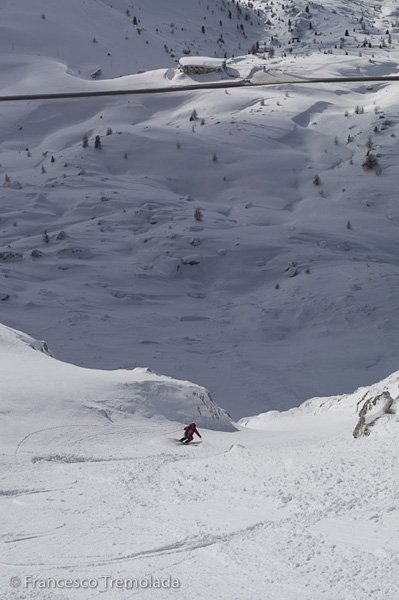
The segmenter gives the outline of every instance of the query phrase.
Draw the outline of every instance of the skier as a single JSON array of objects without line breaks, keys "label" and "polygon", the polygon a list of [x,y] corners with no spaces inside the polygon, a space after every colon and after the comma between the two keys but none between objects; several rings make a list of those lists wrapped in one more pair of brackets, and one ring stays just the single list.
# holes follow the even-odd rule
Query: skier
[{"label": "skier", "polygon": [[190,443],[193,439],[193,437],[194,433],[201,438],[202,438],[197,429],[195,423],[191,423],[191,424],[185,427],[184,428],[185,433],[183,439],[182,437],[179,441],[186,444]]}]

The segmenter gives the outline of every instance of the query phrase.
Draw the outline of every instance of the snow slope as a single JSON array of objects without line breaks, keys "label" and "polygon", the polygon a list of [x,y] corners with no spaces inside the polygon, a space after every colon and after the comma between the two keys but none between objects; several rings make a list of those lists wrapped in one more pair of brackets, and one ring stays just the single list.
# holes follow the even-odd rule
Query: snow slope
[{"label": "snow slope", "polygon": [[0,5],[2,34],[0,44],[2,69],[8,71],[9,80],[14,81],[30,73],[32,66],[49,61],[50,66],[54,61],[75,77],[86,79],[101,68],[100,78],[114,78],[144,70],[174,67],[181,55],[206,55],[219,57],[245,54],[255,40],[262,34],[263,24],[256,11],[248,7],[239,8],[223,0],[206,3],[195,0],[176,1],[167,3],[156,0],[137,1],[123,0],[71,0],[66,4],[59,1],[45,0],[3,0]]},{"label": "snow slope", "polygon": [[[109,368],[145,366],[182,378],[205,384],[235,417],[275,407],[292,406],[314,394],[342,392],[395,370],[397,347],[397,206],[390,192],[396,181],[396,132],[395,89],[383,84],[376,85],[367,104],[364,86],[341,85],[338,90],[320,86],[316,103],[313,87],[219,91],[125,100],[55,101],[5,106],[1,165],[10,180],[2,189],[2,321],[46,339],[57,356],[79,364]],[[380,177],[362,168],[370,131],[384,171]],[[85,112],[84,125],[76,122],[76,107]],[[80,139],[87,130],[90,146],[83,150]],[[102,137],[102,150],[93,148],[95,134]],[[367,105],[365,114],[354,115],[356,104]],[[194,107],[200,117],[194,125],[188,120]],[[200,208],[202,221],[194,220],[195,209]],[[323,185],[311,183],[318,173]],[[280,164],[291,165],[281,176]]]},{"label": "snow slope", "polygon": [[[396,571],[399,546],[398,488],[397,255],[397,82],[316,84],[308,81],[299,87],[289,81],[323,76],[390,75],[397,73],[398,14],[395,2],[254,3],[250,8],[227,2],[129,2],[0,0],[1,94],[175,86],[202,80],[181,75],[173,68],[180,54],[226,56],[230,76],[280,85],[104,98],[3,103],[0,119],[0,238],[0,422],[0,587],[2,600],[91,600],[97,597],[268,600],[393,600],[399,593]],[[184,424],[195,419],[203,438],[188,447],[177,445]],[[371,169],[362,167],[368,152],[378,160]],[[235,424],[221,405],[241,420]],[[337,396],[362,384],[355,393]]]},{"label": "snow slope", "polygon": [[[41,410],[46,407],[47,418],[57,421],[68,418],[77,420],[93,413],[112,423],[114,415],[133,414],[146,419],[155,417],[182,422],[195,420],[199,426],[205,426],[219,430],[230,430],[234,429],[226,412],[218,407],[205,389],[186,382],[180,382],[168,377],[158,375],[149,369],[135,369],[131,371],[103,371],[86,369],[60,362],[50,356],[46,343],[40,343],[17,331],[1,326],[2,404],[5,425],[10,411],[22,419],[42,419]],[[24,374],[18,380],[16,373]]]},{"label": "snow slope", "polygon": [[[199,402],[192,392],[205,393],[191,385],[143,372],[104,372],[63,364],[41,352],[43,346],[22,333],[0,327],[2,372],[0,379],[2,433],[0,491],[0,577],[3,600],[95,599],[104,593],[109,598],[208,598],[251,600],[266,597],[275,600],[310,600],[316,596],[325,600],[393,599],[398,593],[396,567],[398,552],[397,467],[398,419],[396,412],[399,386],[398,373],[371,388],[358,390],[355,395],[311,400],[299,408],[243,420],[236,431],[221,431],[229,422],[214,404],[212,412],[220,417],[201,431],[203,438],[198,445],[179,447],[175,440],[182,430],[182,422]],[[393,401],[387,414],[381,414],[366,436],[352,436],[362,408],[368,400],[370,417],[384,391]],[[154,407],[153,385],[162,384],[163,402],[158,398]],[[165,419],[165,405],[172,410]]]},{"label": "snow slope", "polygon": [[[397,208],[395,200],[398,126],[395,82],[308,84],[292,84],[119,97],[3,103],[0,124],[1,203],[0,322],[47,341],[58,358],[84,366],[108,369],[146,367],[206,386],[235,419],[273,408],[290,408],[313,396],[344,393],[382,378],[397,369],[398,338],[397,305]],[[178,1],[165,8],[164,3],[94,2],[69,3],[67,9],[54,4],[19,1],[1,3],[2,29],[1,94],[175,86],[201,80],[180,75],[173,67],[192,41],[191,53],[227,56],[228,68],[240,78],[280,81],[321,76],[391,75],[397,72],[398,15],[395,3],[364,3],[361,8],[345,3],[295,3],[254,4],[254,9],[226,3],[190,4],[186,11]],[[369,170],[362,167],[368,151],[375,155],[379,165]],[[135,16],[145,30],[138,34],[132,21]],[[221,19],[225,44],[217,43]],[[93,148],[96,135],[101,137],[102,150]],[[258,40],[258,54],[245,54]],[[139,75],[120,75],[157,67]],[[88,135],[88,147],[83,149],[83,136]],[[90,75],[100,68],[97,80]]]}]

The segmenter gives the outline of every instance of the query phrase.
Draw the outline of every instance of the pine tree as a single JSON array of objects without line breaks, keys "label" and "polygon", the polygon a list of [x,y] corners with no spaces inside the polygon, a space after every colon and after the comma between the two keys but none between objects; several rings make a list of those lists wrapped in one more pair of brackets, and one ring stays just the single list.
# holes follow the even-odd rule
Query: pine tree
[{"label": "pine tree", "polygon": [[321,184],[321,180],[319,175],[317,174],[316,174],[313,180],[313,184],[317,186],[319,186]]},{"label": "pine tree", "polygon": [[202,213],[201,209],[197,207],[194,212],[194,217],[196,221],[202,221]]}]

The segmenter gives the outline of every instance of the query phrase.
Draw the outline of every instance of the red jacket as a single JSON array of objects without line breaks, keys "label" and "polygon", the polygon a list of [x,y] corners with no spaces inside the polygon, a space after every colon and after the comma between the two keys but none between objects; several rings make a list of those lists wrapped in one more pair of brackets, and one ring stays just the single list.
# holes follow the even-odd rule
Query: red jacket
[{"label": "red jacket", "polygon": [[193,423],[189,425],[185,427],[184,426],[185,433],[185,437],[192,437],[194,433],[201,438],[202,437],[199,433],[196,427],[195,423]]}]

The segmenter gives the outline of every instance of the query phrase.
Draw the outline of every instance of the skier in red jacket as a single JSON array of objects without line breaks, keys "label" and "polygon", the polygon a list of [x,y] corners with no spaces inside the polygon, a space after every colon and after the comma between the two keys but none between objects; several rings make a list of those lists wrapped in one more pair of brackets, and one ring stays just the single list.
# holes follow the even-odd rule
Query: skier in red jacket
[{"label": "skier in red jacket", "polygon": [[182,437],[179,441],[186,444],[190,443],[193,439],[193,437],[194,433],[201,438],[202,438],[197,429],[195,423],[191,423],[191,424],[185,427],[184,428],[185,433],[183,439]]}]

